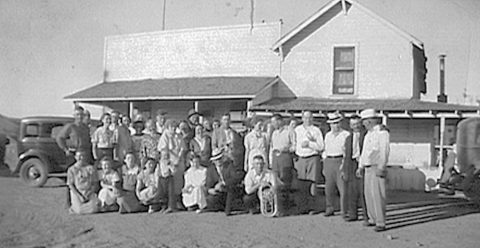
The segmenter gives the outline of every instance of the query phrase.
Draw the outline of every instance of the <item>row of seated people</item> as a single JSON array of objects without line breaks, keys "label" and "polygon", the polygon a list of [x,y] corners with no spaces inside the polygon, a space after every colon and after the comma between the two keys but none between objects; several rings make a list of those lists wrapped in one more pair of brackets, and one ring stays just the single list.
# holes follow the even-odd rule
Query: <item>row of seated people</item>
[{"label": "row of seated people", "polygon": [[[220,151],[215,151],[211,159],[211,164],[206,167],[201,165],[199,156],[192,155],[188,164],[190,165],[183,175],[183,182],[175,182],[173,175],[177,169],[168,162],[168,152],[161,152],[161,158],[158,162],[152,158],[147,158],[143,167],[138,165],[133,153],[128,153],[121,168],[116,169],[112,160],[106,157],[100,160],[102,171],[98,173],[95,167],[86,163],[86,152],[79,150],[74,154],[77,162],[68,169],[67,176],[69,209],[70,213],[85,214],[109,211],[118,211],[122,213],[129,213],[146,211],[150,213],[156,212],[169,213],[184,209],[200,213],[208,211],[224,211],[227,216],[232,214],[232,210],[241,210],[240,212],[258,213],[260,202],[258,191],[262,185],[270,185],[275,190],[282,188],[281,184],[275,174],[265,168],[265,162],[261,155],[254,157],[254,167],[247,173],[234,167],[231,160]],[[180,196],[175,193],[175,185],[182,185]]]}]

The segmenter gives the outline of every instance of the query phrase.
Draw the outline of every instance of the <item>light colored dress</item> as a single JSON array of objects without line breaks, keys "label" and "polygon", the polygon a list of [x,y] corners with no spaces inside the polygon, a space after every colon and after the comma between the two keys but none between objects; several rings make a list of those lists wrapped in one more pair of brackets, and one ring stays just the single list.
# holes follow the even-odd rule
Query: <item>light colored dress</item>
[{"label": "light colored dress", "polygon": [[156,199],[159,193],[158,182],[158,173],[156,172],[152,173],[148,173],[145,169],[138,174],[137,181],[137,183],[143,182],[144,187],[137,195],[138,199],[144,204],[148,204],[153,202],[157,200],[158,199]]},{"label": "light colored dress", "polygon": [[258,133],[254,131],[249,132],[245,137],[244,144],[246,151],[248,151],[247,162],[248,167],[245,166],[243,170],[248,171],[252,168],[253,164],[253,158],[257,155],[261,155],[264,159],[265,164],[268,169],[268,142],[267,133],[263,132]]},{"label": "light colored dress", "polygon": [[89,200],[83,204],[79,196],[77,196],[71,189],[70,192],[71,204],[70,211],[73,213],[82,214],[86,214],[98,212],[98,199],[96,194],[94,191],[94,186],[98,181],[98,177],[96,169],[93,166],[89,165],[81,167],[75,165],[70,167],[67,171],[67,185],[74,184],[78,191]]},{"label": "light colored dress", "polygon": [[201,209],[205,208],[207,204],[206,201],[206,190],[205,186],[206,180],[206,175],[207,169],[204,167],[194,168],[196,167],[190,167],[185,173],[185,188],[190,190],[182,193],[183,202],[186,207],[190,207],[198,204],[199,208]]},{"label": "light colored dress", "polygon": [[[115,204],[117,199],[118,194],[118,190],[113,190],[110,188],[103,187],[99,192],[99,196],[98,197],[103,206],[109,206]],[[112,186],[116,186],[121,180],[118,172],[114,170],[110,171],[112,172],[106,173],[102,176],[101,181],[105,184]]]}]

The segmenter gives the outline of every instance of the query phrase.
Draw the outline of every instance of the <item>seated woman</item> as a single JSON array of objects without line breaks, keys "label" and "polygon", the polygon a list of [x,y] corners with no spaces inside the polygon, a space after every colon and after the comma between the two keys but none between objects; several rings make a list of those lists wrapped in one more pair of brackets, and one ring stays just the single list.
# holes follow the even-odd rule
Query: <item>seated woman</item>
[{"label": "seated woman", "polygon": [[160,192],[159,187],[159,177],[156,171],[157,164],[154,158],[147,158],[145,164],[145,168],[139,173],[137,177],[136,194],[138,198],[142,204],[148,206],[148,213],[153,213],[156,209],[159,203],[159,196]]},{"label": "seated woman", "polygon": [[185,185],[182,191],[182,196],[183,202],[189,211],[197,209],[197,213],[201,213],[207,205],[206,198],[206,190],[205,186],[206,180],[206,173],[207,169],[201,165],[201,157],[197,154],[193,154],[191,161],[191,165],[189,169],[185,173]]},{"label": "seated woman", "polygon": [[98,197],[100,201],[101,205],[101,209],[104,211],[113,211],[118,209],[118,205],[116,204],[117,198],[119,194],[120,183],[121,181],[119,173],[113,169],[113,162],[109,157],[105,157],[101,159],[100,164],[103,170],[103,174],[100,180],[101,189]]},{"label": "seated woman", "polygon": [[81,150],[77,150],[75,155],[76,163],[67,170],[67,184],[70,190],[70,212],[77,214],[89,214],[98,212],[98,204],[99,202],[96,193],[98,186],[98,176],[97,171],[93,166],[86,163],[87,156],[87,151]]},{"label": "seated woman", "polygon": [[143,208],[138,199],[135,193],[137,181],[137,177],[140,171],[140,166],[136,163],[135,156],[133,152],[126,153],[124,164],[121,169],[122,181],[122,189],[119,194],[117,198],[117,203],[119,206],[119,213],[129,213],[141,211]]}]

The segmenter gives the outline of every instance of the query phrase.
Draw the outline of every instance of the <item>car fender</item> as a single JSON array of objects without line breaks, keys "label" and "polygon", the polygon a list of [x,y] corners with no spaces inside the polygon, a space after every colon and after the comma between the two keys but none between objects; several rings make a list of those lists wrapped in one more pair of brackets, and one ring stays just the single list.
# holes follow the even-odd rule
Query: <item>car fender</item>
[{"label": "car fender", "polygon": [[19,160],[16,170],[15,168],[15,173],[19,172],[20,168],[22,163],[28,159],[33,158],[37,158],[39,159],[46,165],[49,172],[52,170],[51,165],[50,159],[49,159],[48,155],[43,153],[36,150],[30,149],[23,153],[19,156]]}]

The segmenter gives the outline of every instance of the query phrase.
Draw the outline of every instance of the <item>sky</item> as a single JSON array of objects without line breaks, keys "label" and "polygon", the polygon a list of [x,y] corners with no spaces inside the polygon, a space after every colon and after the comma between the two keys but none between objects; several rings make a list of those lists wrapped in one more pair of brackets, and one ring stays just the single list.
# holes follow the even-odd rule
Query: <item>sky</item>
[{"label": "sky", "polygon": [[[162,30],[163,0],[0,0],[0,114],[15,117],[38,115],[70,115],[73,103],[62,99],[63,97],[101,82],[103,77],[104,36],[155,31]],[[424,42],[427,58],[427,85],[428,93],[422,99],[435,100],[438,93],[438,55],[446,53],[446,89],[450,102],[467,103],[474,103],[476,96],[480,97],[480,0],[358,0],[366,7]],[[329,1],[323,0],[166,0],[166,22],[165,29],[175,29],[242,24],[250,23],[251,3],[254,3],[254,22],[283,20],[282,32],[286,33]]]}]

